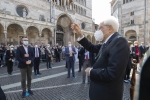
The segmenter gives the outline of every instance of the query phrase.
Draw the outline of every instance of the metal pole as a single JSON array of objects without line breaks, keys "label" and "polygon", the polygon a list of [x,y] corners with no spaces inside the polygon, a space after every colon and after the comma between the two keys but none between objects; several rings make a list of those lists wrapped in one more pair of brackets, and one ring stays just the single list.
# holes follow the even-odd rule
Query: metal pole
[{"label": "metal pole", "polygon": [[50,22],[52,22],[52,13],[51,15],[52,11],[51,9],[52,9],[51,5],[52,1],[50,0],[49,0],[50,4]]},{"label": "metal pole", "polygon": [[75,31],[74,33],[74,47],[75,45]]},{"label": "metal pole", "polygon": [[144,43],[146,46],[146,0],[144,0],[144,8],[145,6],[144,13]]}]

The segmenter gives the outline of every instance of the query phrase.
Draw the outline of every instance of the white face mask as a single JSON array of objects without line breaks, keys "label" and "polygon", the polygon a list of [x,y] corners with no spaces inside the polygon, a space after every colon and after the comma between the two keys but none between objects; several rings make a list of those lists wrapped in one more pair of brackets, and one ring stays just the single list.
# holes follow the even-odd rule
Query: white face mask
[{"label": "white face mask", "polygon": [[67,45],[70,47],[71,47],[71,44]]},{"label": "white face mask", "polygon": [[13,50],[13,48],[10,49]]},{"label": "white face mask", "polygon": [[96,31],[94,34],[94,38],[95,36],[96,41],[102,41],[104,37],[104,35],[102,31],[100,30]]}]

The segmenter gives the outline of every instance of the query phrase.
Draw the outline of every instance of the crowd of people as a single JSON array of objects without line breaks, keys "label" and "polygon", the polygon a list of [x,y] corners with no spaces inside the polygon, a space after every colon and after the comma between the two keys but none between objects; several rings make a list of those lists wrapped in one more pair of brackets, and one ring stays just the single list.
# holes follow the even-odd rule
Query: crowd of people
[{"label": "crowd of people", "polygon": [[[38,47],[40,52],[40,61],[37,62],[45,62],[47,63],[47,67],[48,69],[52,67],[51,66],[55,63],[53,62],[60,62],[61,60],[65,60],[65,48],[68,46],[59,46],[57,43],[55,46],[51,46],[50,44],[43,45],[45,44],[39,45],[36,43],[34,44],[29,44],[30,47],[33,48],[33,51],[35,47]],[[10,44],[6,45],[0,44],[0,67],[13,66],[17,65],[18,65],[18,59],[17,61],[16,56],[17,48],[21,45],[16,45]],[[78,60],[78,46],[74,46],[75,49],[77,53],[75,56],[75,62],[79,61]],[[50,51],[52,55],[50,60],[48,60],[49,58],[47,54],[49,53]],[[13,60],[13,65],[12,64],[12,62],[10,66],[9,63],[10,65],[9,61],[10,61]],[[10,51],[12,54],[11,58],[10,56]],[[10,75],[13,73],[8,72],[9,75],[10,73]],[[50,61],[52,62],[49,62]]]}]

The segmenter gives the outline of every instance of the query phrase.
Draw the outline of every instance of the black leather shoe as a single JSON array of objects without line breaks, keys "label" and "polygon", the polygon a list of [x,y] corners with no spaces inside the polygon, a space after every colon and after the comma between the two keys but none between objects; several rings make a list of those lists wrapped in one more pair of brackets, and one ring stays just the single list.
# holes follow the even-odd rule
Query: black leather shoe
[{"label": "black leather shoe", "polygon": [[33,95],[33,92],[30,90],[28,90],[28,93],[31,95]]},{"label": "black leather shoe", "polygon": [[26,96],[26,92],[22,92],[22,98],[25,98]]}]

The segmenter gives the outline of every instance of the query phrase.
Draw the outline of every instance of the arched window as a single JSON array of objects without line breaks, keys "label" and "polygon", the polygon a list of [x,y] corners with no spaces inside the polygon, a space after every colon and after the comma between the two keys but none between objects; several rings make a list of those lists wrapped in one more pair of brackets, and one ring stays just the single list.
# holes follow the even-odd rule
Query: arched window
[{"label": "arched window", "polygon": [[22,5],[18,5],[20,6],[17,6],[16,10],[17,14],[21,17],[26,17],[28,15],[28,11],[26,7]]}]

